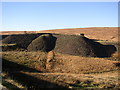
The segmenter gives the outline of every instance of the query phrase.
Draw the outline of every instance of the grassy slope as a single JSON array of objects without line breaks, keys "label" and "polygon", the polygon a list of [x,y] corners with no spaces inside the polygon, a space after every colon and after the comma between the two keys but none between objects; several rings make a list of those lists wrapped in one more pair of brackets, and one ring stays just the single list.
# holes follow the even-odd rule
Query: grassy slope
[{"label": "grassy slope", "polygon": [[[55,53],[52,63],[53,64],[54,64],[49,72],[57,72],[55,73],[40,73],[32,72],[26,69],[27,70],[23,70],[21,69],[18,73],[22,75],[27,75],[31,77],[35,77],[35,78],[39,79],[53,83],[55,83],[62,86],[66,86],[70,88],[107,88],[109,87],[114,88],[118,86],[117,69],[117,68],[114,63],[116,63],[119,61],[115,61],[107,60],[103,58],[90,58],[75,56],[59,54],[60,53]],[[41,52],[18,52],[12,51],[10,52],[2,52],[3,58],[16,63],[19,65],[17,66],[21,65],[38,70],[43,71],[41,72],[46,72],[46,69],[45,71],[46,65],[45,67],[47,57],[47,53]],[[78,70],[82,73],[88,73],[90,74],[76,74]],[[15,72],[19,70],[18,67],[14,66],[17,67],[12,69],[16,71]],[[95,73],[90,73],[92,72],[94,72]],[[19,74],[18,77],[20,77]],[[33,80],[35,80],[34,78]],[[61,71],[62,70],[64,71]],[[74,74],[71,74],[72,73]]]},{"label": "grassy slope", "polygon": [[[52,59],[50,63],[54,66],[52,66],[50,72],[54,72],[71,73],[83,73],[98,72],[98,71],[101,72],[115,70],[118,68],[115,65],[115,63],[118,63],[118,61],[113,61],[102,58],[92,58],[91,56],[91,58],[76,56],[67,55],[67,54],[65,55],[57,53],[55,53],[53,60]],[[28,67],[29,67],[42,71],[44,71],[46,68],[47,53],[41,52],[18,52],[13,51],[9,52],[3,52],[2,55],[3,53],[3,58],[4,58],[13,62],[15,62],[19,64],[24,65]]]},{"label": "grassy slope", "polygon": [[39,69],[43,71],[44,71],[45,67],[46,60],[46,56],[47,54],[43,52],[28,52],[22,51],[24,52],[14,51],[10,51],[8,52],[2,52],[2,56],[3,58],[13,62],[17,63],[21,65],[23,65],[27,67],[34,68],[39,70]]}]

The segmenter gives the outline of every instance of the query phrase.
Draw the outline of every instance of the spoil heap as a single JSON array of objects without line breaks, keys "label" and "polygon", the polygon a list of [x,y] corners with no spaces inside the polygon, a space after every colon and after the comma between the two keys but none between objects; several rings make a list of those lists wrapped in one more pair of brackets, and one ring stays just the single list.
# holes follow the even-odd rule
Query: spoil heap
[{"label": "spoil heap", "polygon": [[54,37],[50,34],[44,34],[40,36],[34,40],[30,43],[27,49],[30,51],[42,51],[46,52],[50,51],[54,49],[55,45],[56,38]]},{"label": "spoil heap", "polygon": [[27,49],[29,50],[27,51],[41,51],[48,52],[52,50],[65,54],[76,55],[76,56],[93,57],[108,57],[112,55],[116,50],[116,47],[113,45],[103,45],[99,43],[94,41],[95,40],[88,39],[88,38],[83,35],[85,34],[75,35],[67,35],[57,34],[53,34],[53,35],[49,33],[41,33],[37,34],[30,34],[14,35],[10,35],[3,39],[2,42],[4,44],[14,44],[20,48]]},{"label": "spoil heap", "polygon": [[103,45],[98,42],[95,42],[95,41],[84,36],[84,34],[79,34],[81,35],[56,35],[57,39],[55,49],[53,49],[57,52],[61,52],[59,53],[74,55],[78,56],[91,57],[109,57],[116,51],[116,47],[113,45]]},{"label": "spoil heap", "polygon": [[91,42],[93,42],[93,41],[81,35],[76,36],[78,35],[61,35],[59,36],[58,37],[56,43],[55,51],[58,52],[65,54],[67,54],[81,56],[95,57],[96,55],[95,50],[92,44],[95,44]]},{"label": "spoil heap", "polygon": [[4,44],[15,44],[21,48],[25,48],[25,50],[32,41],[33,40],[39,36],[41,34],[17,34],[19,35],[15,34],[17,35],[10,35],[3,39],[2,42]]}]

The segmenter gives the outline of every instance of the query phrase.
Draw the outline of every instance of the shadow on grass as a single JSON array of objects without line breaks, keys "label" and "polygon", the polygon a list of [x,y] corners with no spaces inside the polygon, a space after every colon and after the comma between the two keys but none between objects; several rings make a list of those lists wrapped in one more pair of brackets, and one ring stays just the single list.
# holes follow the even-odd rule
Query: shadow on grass
[{"label": "shadow on grass", "polygon": [[33,72],[39,72],[41,71],[37,71],[30,68],[26,67],[22,65],[20,65],[16,63],[3,59],[3,65],[2,63],[3,72],[6,72],[10,78],[11,77],[13,80],[17,81],[17,82],[22,84],[22,85],[27,87],[27,90],[42,90],[43,89],[44,90],[46,88],[62,88],[62,90],[68,90],[68,88],[64,86],[60,85],[58,85],[58,84],[43,80],[27,74],[22,73],[19,71],[24,71],[24,70],[29,72],[33,71],[31,72],[35,71]]},{"label": "shadow on grass", "polygon": [[8,36],[10,35],[0,35],[0,40],[1,40],[7,37]]},{"label": "shadow on grass", "polygon": [[22,90],[20,89],[16,86],[8,82],[4,81],[2,83],[3,87],[4,86],[7,88],[11,89],[9,90],[14,90],[12,89],[17,90]]},{"label": "shadow on grass", "polygon": [[100,43],[95,41],[96,40],[90,39],[89,38],[89,42],[94,49],[94,51],[97,57],[103,58],[107,57],[111,57],[111,55],[117,51],[117,47],[116,49],[115,45],[104,45]]},{"label": "shadow on grass", "polygon": [[116,68],[117,67],[120,67],[120,63],[115,63]]},{"label": "shadow on grass", "polygon": [[11,61],[5,60],[7,59],[2,59],[2,67],[5,72],[5,70],[16,71],[22,71],[35,72],[39,72],[40,74],[41,71],[36,70],[32,68],[24,66],[25,65],[21,65]]}]

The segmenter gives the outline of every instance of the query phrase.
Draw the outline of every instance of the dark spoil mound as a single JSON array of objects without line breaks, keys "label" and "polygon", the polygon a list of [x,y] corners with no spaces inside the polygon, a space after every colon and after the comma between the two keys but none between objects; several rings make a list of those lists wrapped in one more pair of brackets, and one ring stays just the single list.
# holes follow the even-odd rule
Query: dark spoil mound
[{"label": "dark spoil mound", "polygon": [[0,40],[1,40],[7,37],[8,36],[10,35],[0,35]]},{"label": "dark spoil mound", "polygon": [[[59,52],[65,54],[75,55],[79,56],[92,57],[105,57],[112,56],[110,55],[116,51],[116,50],[115,46],[111,45],[103,45],[99,43],[94,41],[95,40],[87,39],[89,38],[82,36],[84,35],[56,35],[57,39],[55,49],[56,52]],[[112,52],[109,52],[110,51]]]},{"label": "dark spoil mound", "polygon": [[94,49],[91,45],[90,42],[92,41],[86,38],[86,37],[74,35],[61,35],[59,36],[58,37],[56,43],[55,51],[58,52],[65,54],[75,55],[80,56],[89,56],[93,57],[96,56]]},{"label": "dark spoil mound", "polygon": [[1,49],[2,47],[2,51],[22,51],[23,49],[18,47],[17,45],[8,45],[6,46],[0,46]]},{"label": "dark spoil mound", "polygon": [[2,42],[2,43],[9,44],[15,44],[21,48],[25,48],[26,50],[27,47],[32,41],[33,40],[42,34],[19,34],[17,35],[10,35],[3,39]]},{"label": "dark spoil mound", "polygon": [[28,51],[43,51],[47,52],[53,50],[57,52],[59,52],[65,54],[75,55],[79,56],[92,57],[109,57],[116,51],[116,47],[113,45],[103,45],[99,43],[94,41],[95,40],[88,39],[88,38],[83,35],[85,34],[79,35],[68,35],[56,34],[44,33],[40,33],[38,34],[22,34],[14,35],[10,35],[3,39],[2,42],[6,44],[13,44],[17,45],[18,48],[28,49]]},{"label": "dark spoil mound", "polygon": [[56,38],[57,37],[54,37],[50,34],[46,34],[39,36],[39,37],[32,41],[30,45],[29,45],[27,49],[30,51],[43,51],[47,52],[53,50],[55,46]]}]

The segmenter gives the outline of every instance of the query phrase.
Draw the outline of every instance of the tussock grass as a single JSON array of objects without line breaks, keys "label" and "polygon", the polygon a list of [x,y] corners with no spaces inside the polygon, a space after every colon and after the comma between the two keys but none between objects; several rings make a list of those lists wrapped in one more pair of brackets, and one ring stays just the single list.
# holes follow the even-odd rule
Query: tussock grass
[{"label": "tussock grass", "polygon": [[45,68],[46,64],[46,59],[47,55],[46,57],[47,54],[43,52],[30,52],[20,51],[22,52],[18,51],[19,52],[15,51],[11,51],[7,52],[2,52],[2,56],[3,58],[8,60],[19,64],[22,65],[32,68],[37,69],[35,70],[39,70],[42,71],[40,70],[44,71],[46,67]]},{"label": "tussock grass", "polygon": [[[75,89],[95,89],[100,88],[104,89],[109,88],[117,88],[118,85],[115,83],[117,82],[115,76],[112,78],[108,78],[107,74],[105,74],[107,70],[112,70],[116,68],[113,64],[117,62],[116,61],[112,61],[104,59],[105,58],[88,57],[74,56],[66,54],[62,54],[54,52],[53,68],[50,69],[52,70],[48,73],[46,71],[46,63],[47,53],[43,52],[24,52],[10,51],[8,52],[2,52],[3,58],[11,62],[13,62],[18,65],[9,65],[9,63],[7,64],[4,61],[4,64],[8,65],[8,66],[5,67],[11,67],[8,69],[11,76],[12,73],[12,79],[18,80],[21,83],[30,89],[32,88],[33,89],[43,87],[47,88],[57,86],[55,85],[57,84],[61,86],[64,86],[68,88]],[[32,68],[36,70],[42,71],[42,73],[36,72],[32,72],[26,69],[27,70],[24,70],[18,67],[19,65],[25,66],[29,68]],[[104,76],[101,76],[101,74],[104,74]],[[92,79],[92,83],[87,81],[91,81]],[[83,74],[85,73],[90,73],[88,74]],[[56,84],[50,84],[52,83],[56,83]],[[95,81],[99,81],[100,82],[95,82]],[[96,76],[99,75],[100,73],[100,76]],[[114,72],[112,71],[111,71],[109,72]],[[50,73],[50,72],[52,72],[54,73]],[[114,75],[110,74],[111,75],[113,76]],[[79,81],[79,82],[76,81],[80,80]],[[112,84],[109,83],[112,82]],[[96,72],[97,70],[97,74]],[[32,83],[31,81],[32,79]],[[50,81],[51,83],[49,83]],[[58,85],[57,87],[59,87]],[[14,68],[15,67],[17,68]],[[21,71],[18,71],[19,70]],[[91,73],[92,72],[94,73]],[[106,81],[107,80],[109,81]],[[43,82],[45,83],[42,83]]]},{"label": "tussock grass", "polygon": [[[115,63],[119,63],[118,61],[114,61],[113,59],[113,61],[106,58],[89,57],[74,56],[65,54],[62,54],[54,52],[53,59],[55,60],[51,60],[50,64],[52,65],[52,69],[51,67],[50,72],[54,72],[71,73],[87,73],[106,72],[114,70],[117,70],[118,68]],[[39,70],[45,72],[46,72],[47,55],[48,55],[47,53],[43,52],[24,52],[26,51],[22,52],[16,52],[13,51],[9,52],[4,52],[2,53],[3,57],[4,58],[8,60],[19,64],[24,65],[28,67],[35,68],[33,69]]]}]

